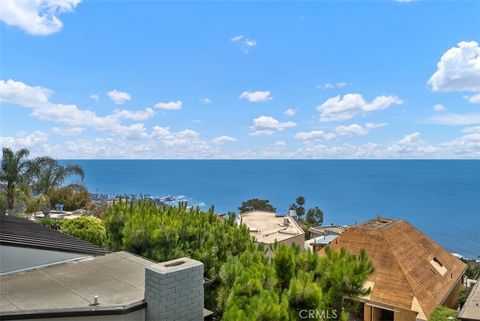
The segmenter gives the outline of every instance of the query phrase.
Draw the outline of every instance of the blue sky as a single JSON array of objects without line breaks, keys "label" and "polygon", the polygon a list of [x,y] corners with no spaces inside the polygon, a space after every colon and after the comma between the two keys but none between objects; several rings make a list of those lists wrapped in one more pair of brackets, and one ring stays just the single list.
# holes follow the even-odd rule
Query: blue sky
[{"label": "blue sky", "polygon": [[479,158],[480,151],[480,2],[383,1],[355,2],[202,2],[50,0],[30,1],[0,0],[0,55],[0,144],[14,148],[29,148],[33,155],[48,154],[61,158]]}]

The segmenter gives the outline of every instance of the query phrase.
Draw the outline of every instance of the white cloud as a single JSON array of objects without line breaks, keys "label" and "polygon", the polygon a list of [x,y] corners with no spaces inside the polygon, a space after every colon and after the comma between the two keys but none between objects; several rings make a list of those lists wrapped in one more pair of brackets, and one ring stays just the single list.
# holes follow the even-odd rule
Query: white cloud
[{"label": "white cloud", "polygon": [[224,144],[228,142],[233,142],[237,141],[237,139],[233,137],[229,136],[221,136],[214,138],[212,141],[212,143],[216,145],[220,145]]},{"label": "white cloud", "polygon": [[469,103],[474,104],[480,104],[480,93],[478,93],[469,97],[468,98]]},{"label": "white cloud", "polygon": [[462,130],[462,132],[467,133],[475,133],[480,134],[480,126],[476,126],[472,127],[467,127]]},{"label": "white cloud", "polygon": [[66,124],[72,126],[87,126],[101,128],[105,129],[116,124],[114,120],[108,117],[99,117],[94,112],[80,109],[74,105],[55,104],[50,102],[48,98],[52,95],[52,91],[43,87],[35,86],[35,88],[24,83],[11,80],[6,81],[0,80],[0,101],[24,106],[32,109],[32,115],[44,120],[48,120]]},{"label": "white cloud", "polygon": [[248,54],[249,50],[255,46],[256,46],[256,40],[245,37],[242,35],[238,35],[230,38],[230,41],[235,43],[239,44],[241,50],[243,54]]},{"label": "white cloud", "polygon": [[179,100],[175,101],[165,102],[158,102],[154,107],[159,109],[168,110],[178,110],[182,108],[183,103]]},{"label": "white cloud", "polygon": [[387,126],[389,124],[385,123],[366,123],[365,126],[369,130],[378,128]]},{"label": "white cloud", "polygon": [[91,99],[95,101],[95,102],[99,102],[100,97],[99,96],[98,94],[92,94],[88,97]]},{"label": "white cloud", "polygon": [[277,148],[282,148],[286,146],[287,145],[285,141],[277,141],[272,145]]},{"label": "white cloud", "polygon": [[346,126],[342,125],[335,128],[335,131],[337,135],[342,136],[360,136],[365,135],[369,132],[368,131],[367,129],[358,124],[353,124]]},{"label": "white cloud", "polygon": [[187,129],[177,132],[171,132],[169,127],[154,126],[152,133],[152,137],[159,140],[163,145],[168,146],[184,146],[189,145],[194,142],[198,140],[199,134],[193,130]]},{"label": "white cloud", "polygon": [[294,116],[296,114],[297,110],[298,109],[290,108],[288,109],[284,112],[284,113],[289,116]]},{"label": "white cloud", "polygon": [[22,82],[11,80],[6,81],[0,80],[0,102],[9,103],[18,105],[32,109],[32,115],[40,119],[68,125],[74,127],[83,127],[94,128],[95,130],[108,132],[117,134],[129,129],[120,124],[119,120],[123,118],[136,119],[143,119],[147,116],[151,115],[152,111],[136,112],[121,111],[116,115],[115,113],[105,116],[99,116],[93,111],[81,109],[75,105],[71,104],[62,104],[52,103],[49,99],[53,92],[47,88],[36,86],[30,86]]},{"label": "white cloud", "polygon": [[240,99],[246,99],[250,102],[264,102],[274,99],[271,95],[270,91],[243,91],[239,96]]},{"label": "white cloud", "polygon": [[315,131],[305,132],[299,132],[294,135],[295,138],[299,140],[305,141],[318,140],[326,141],[332,139],[336,137],[336,135],[332,133],[325,133],[324,131],[320,130],[313,130]]},{"label": "white cloud", "polygon": [[480,124],[480,112],[474,112],[472,113],[465,113],[461,114],[457,113],[451,113],[432,116],[428,121],[428,122],[436,124],[451,125],[471,125]]},{"label": "white cloud", "polygon": [[107,93],[111,100],[116,104],[122,104],[132,99],[130,94],[126,92],[122,92],[115,89]]},{"label": "white cloud", "polygon": [[479,44],[475,41],[467,42],[462,40],[456,47],[452,47],[444,53],[437,65],[437,70],[428,81],[428,85],[430,85],[433,91],[480,91],[480,49]]},{"label": "white cloud", "polygon": [[35,131],[34,133],[28,134],[24,132],[20,132],[15,136],[0,136],[0,146],[5,147],[9,147],[13,149],[28,148],[40,144],[47,142],[48,138],[47,134],[40,131]]},{"label": "white cloud", "polygon": [[142,123],[137,123],[127,126],[123,126],[122,130],[117,134],[121,135],[121,136],[126,139],[137,140],[147,138],[150,136],[147,133],[146,129]]},{"label": "white cloud", "polygon": [[325,121],[344,120],[352,118],[358,113],[366,113],[371,111],[384,109],[394,104],[398,105],[403,103],[401,99],[396,96],[377,96],[372,102],[366,102],[360,94],[347,94],[342,97],[338,96],[330,98],[321,105],[316,108],[321,113],[320,120]]},{"label": "white cloud", "polygon": [[141,111],[133,111],[122,109],[124,110],[115,110],[113,114],[112,113],[112,117],[119,119],[128,119],[138,121],[148,120],[154,116],[154,110],[151,108],[146,108],[145,110]]},{"label": "white cloud", "polygon": [[294,127],[296,126],[296,123],[291,121],[285,122],[280,122],[272,117],[268,116],[261,116],[253,120],[253,124],[252,128],[254,135],[270,135],[276,132],[281,131],[287,128]]},{"label": "white cloud", "polygon": [[202,98],[201,97],[200,102],[204,104],[209,104],[211,103],[211,99],[207,97],[203,97],[205,98]]},{"label": "white cloud", "polygon": [[441,104],[436,104],[433,106],[433,110],[437,112],[442,112],[446,110],[445,106]]},{"label": "white cloud", "polygon": [[421,139],[421,133],[417,132],[406,135],[401,139],[387,148],[387,151],[396,153],[402,155],[408,154],[412,155],[421,155],[425,157],[437,151],[436,148],[425,141]]},{"label": "white cloud", "polygon": [[54,127],[50,130],[54,133],[63,136],[77,136],[83,133],[84,129],[85,128],[79,127],[74,127],[64,128]]},{"label": "white cloud", "polygon": [[329,89],[342,88],[348,85],[347,84],[346,82],[338,82],[336,83],[327,83],[319,85],[316,86],[317,89]]},{"label": "white cloud", "polygon": [[0,7],[0,21],[2,21],[8,25],[19,27],[29,34],[46,36],[59,31],[63,28],[63,24],[59,17],[62,13],[70,12],[73,11],[80,2],[80,0],[2,0]]},{"label": "white cloud", "polygon": [[236,35],[238,36],[234,36],[230,38],[230,41],[234,42],[238,42],[242,40],[244,38],[243,35]]}]

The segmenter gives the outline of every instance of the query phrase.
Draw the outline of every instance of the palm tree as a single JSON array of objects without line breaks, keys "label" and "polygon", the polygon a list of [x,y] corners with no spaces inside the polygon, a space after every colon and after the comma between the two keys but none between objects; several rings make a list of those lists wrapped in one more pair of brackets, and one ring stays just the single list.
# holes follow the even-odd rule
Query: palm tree
[{"label": "palm tree", "polygon": [[2,148],[2,158],[0,178],[1,191],[6,201],[6,209],[10,215],[11,214],[21,194],[24,194],[25,190],[28,186],[30,179],[29,169],[30,169],[31,162],[25,159],[29,156],[29,151],[26,149],[21,149],[14,153],[10,148]]},{"label": "palm tree", "polygon": [[[61,187],[67,178],[73,175],[78,175],[83,182],[84,174],[84,170],[80,165],[72,164],[61,165],[56,159],[46,156],[36,158],[33,162],[33,190],[38,193],[48,195],[55,189]],[[69,184],[73,186],[77,184]]]},{"label": "palm tree", "polygon": [[[32,164],[33,183],[32,187],[35,192],[41,195],[45,195],[49,199],[53,190],[62,186],[66,179],[72,175],[76,175],[80,177],[83,182],[84,171],[81,166],[74,164],[61,165],[57,160],[47,156],[35,158]],[[78,185],[78,184],[73,183],[68,185],[74,187]]]}]

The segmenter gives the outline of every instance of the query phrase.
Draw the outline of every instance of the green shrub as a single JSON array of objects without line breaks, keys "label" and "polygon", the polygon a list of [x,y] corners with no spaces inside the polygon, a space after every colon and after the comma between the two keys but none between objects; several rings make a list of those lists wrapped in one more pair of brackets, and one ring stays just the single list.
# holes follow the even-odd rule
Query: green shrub
[{"label": "green shrub", "polygon": [[73,211],[79,209],[85,209],[91,204],[91,200],[89,192],[82,186],[68,186],[53,190],[50,194],[50,201],[52,208],[57,204],[64,204],[64,211]]},{"label": "green shrub", "polygon": [[61,226],[60,231],[99,246],[104,246],[106,238],[106,231],[103,223],[100,219],[90,216],[85,216],[72,219],[66,219],[62,222]]},{"label": "green shrub", "polygon": [[62,227],[61,226],[62,221],[58,221],[53,219],[49,217],[45,217],[41,219],[39,223],[40,224],[44,226],[53,229],[58,230]]},{"label": "green shrub", "polygon": [[441,306],[437,306],[437,307],[433,309],[428,319],[428,321],[458,321],[457,316],[457,311],[446,307]]}]

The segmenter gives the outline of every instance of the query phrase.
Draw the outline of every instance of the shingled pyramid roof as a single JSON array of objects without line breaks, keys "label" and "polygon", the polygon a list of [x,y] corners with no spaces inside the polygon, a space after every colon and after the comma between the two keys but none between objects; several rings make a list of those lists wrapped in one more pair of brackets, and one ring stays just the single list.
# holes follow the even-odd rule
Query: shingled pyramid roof
[{"label": "shingled pyramid roof", "polygon": [[[418,312],[417,318],[426,319],[434,307],[443,303],[446,298],[466,269],[466,265],[424,234],[418,230],[406,221],[383,218],[377,218],[348,229],[328,246],[337,250],[344,246],[352,254],[358,254],[363,248],[374,265],[376,270],[369,278],[367,283],[372,289],[367,301]],[[322,249],[320,255],[325,254]]]}]

